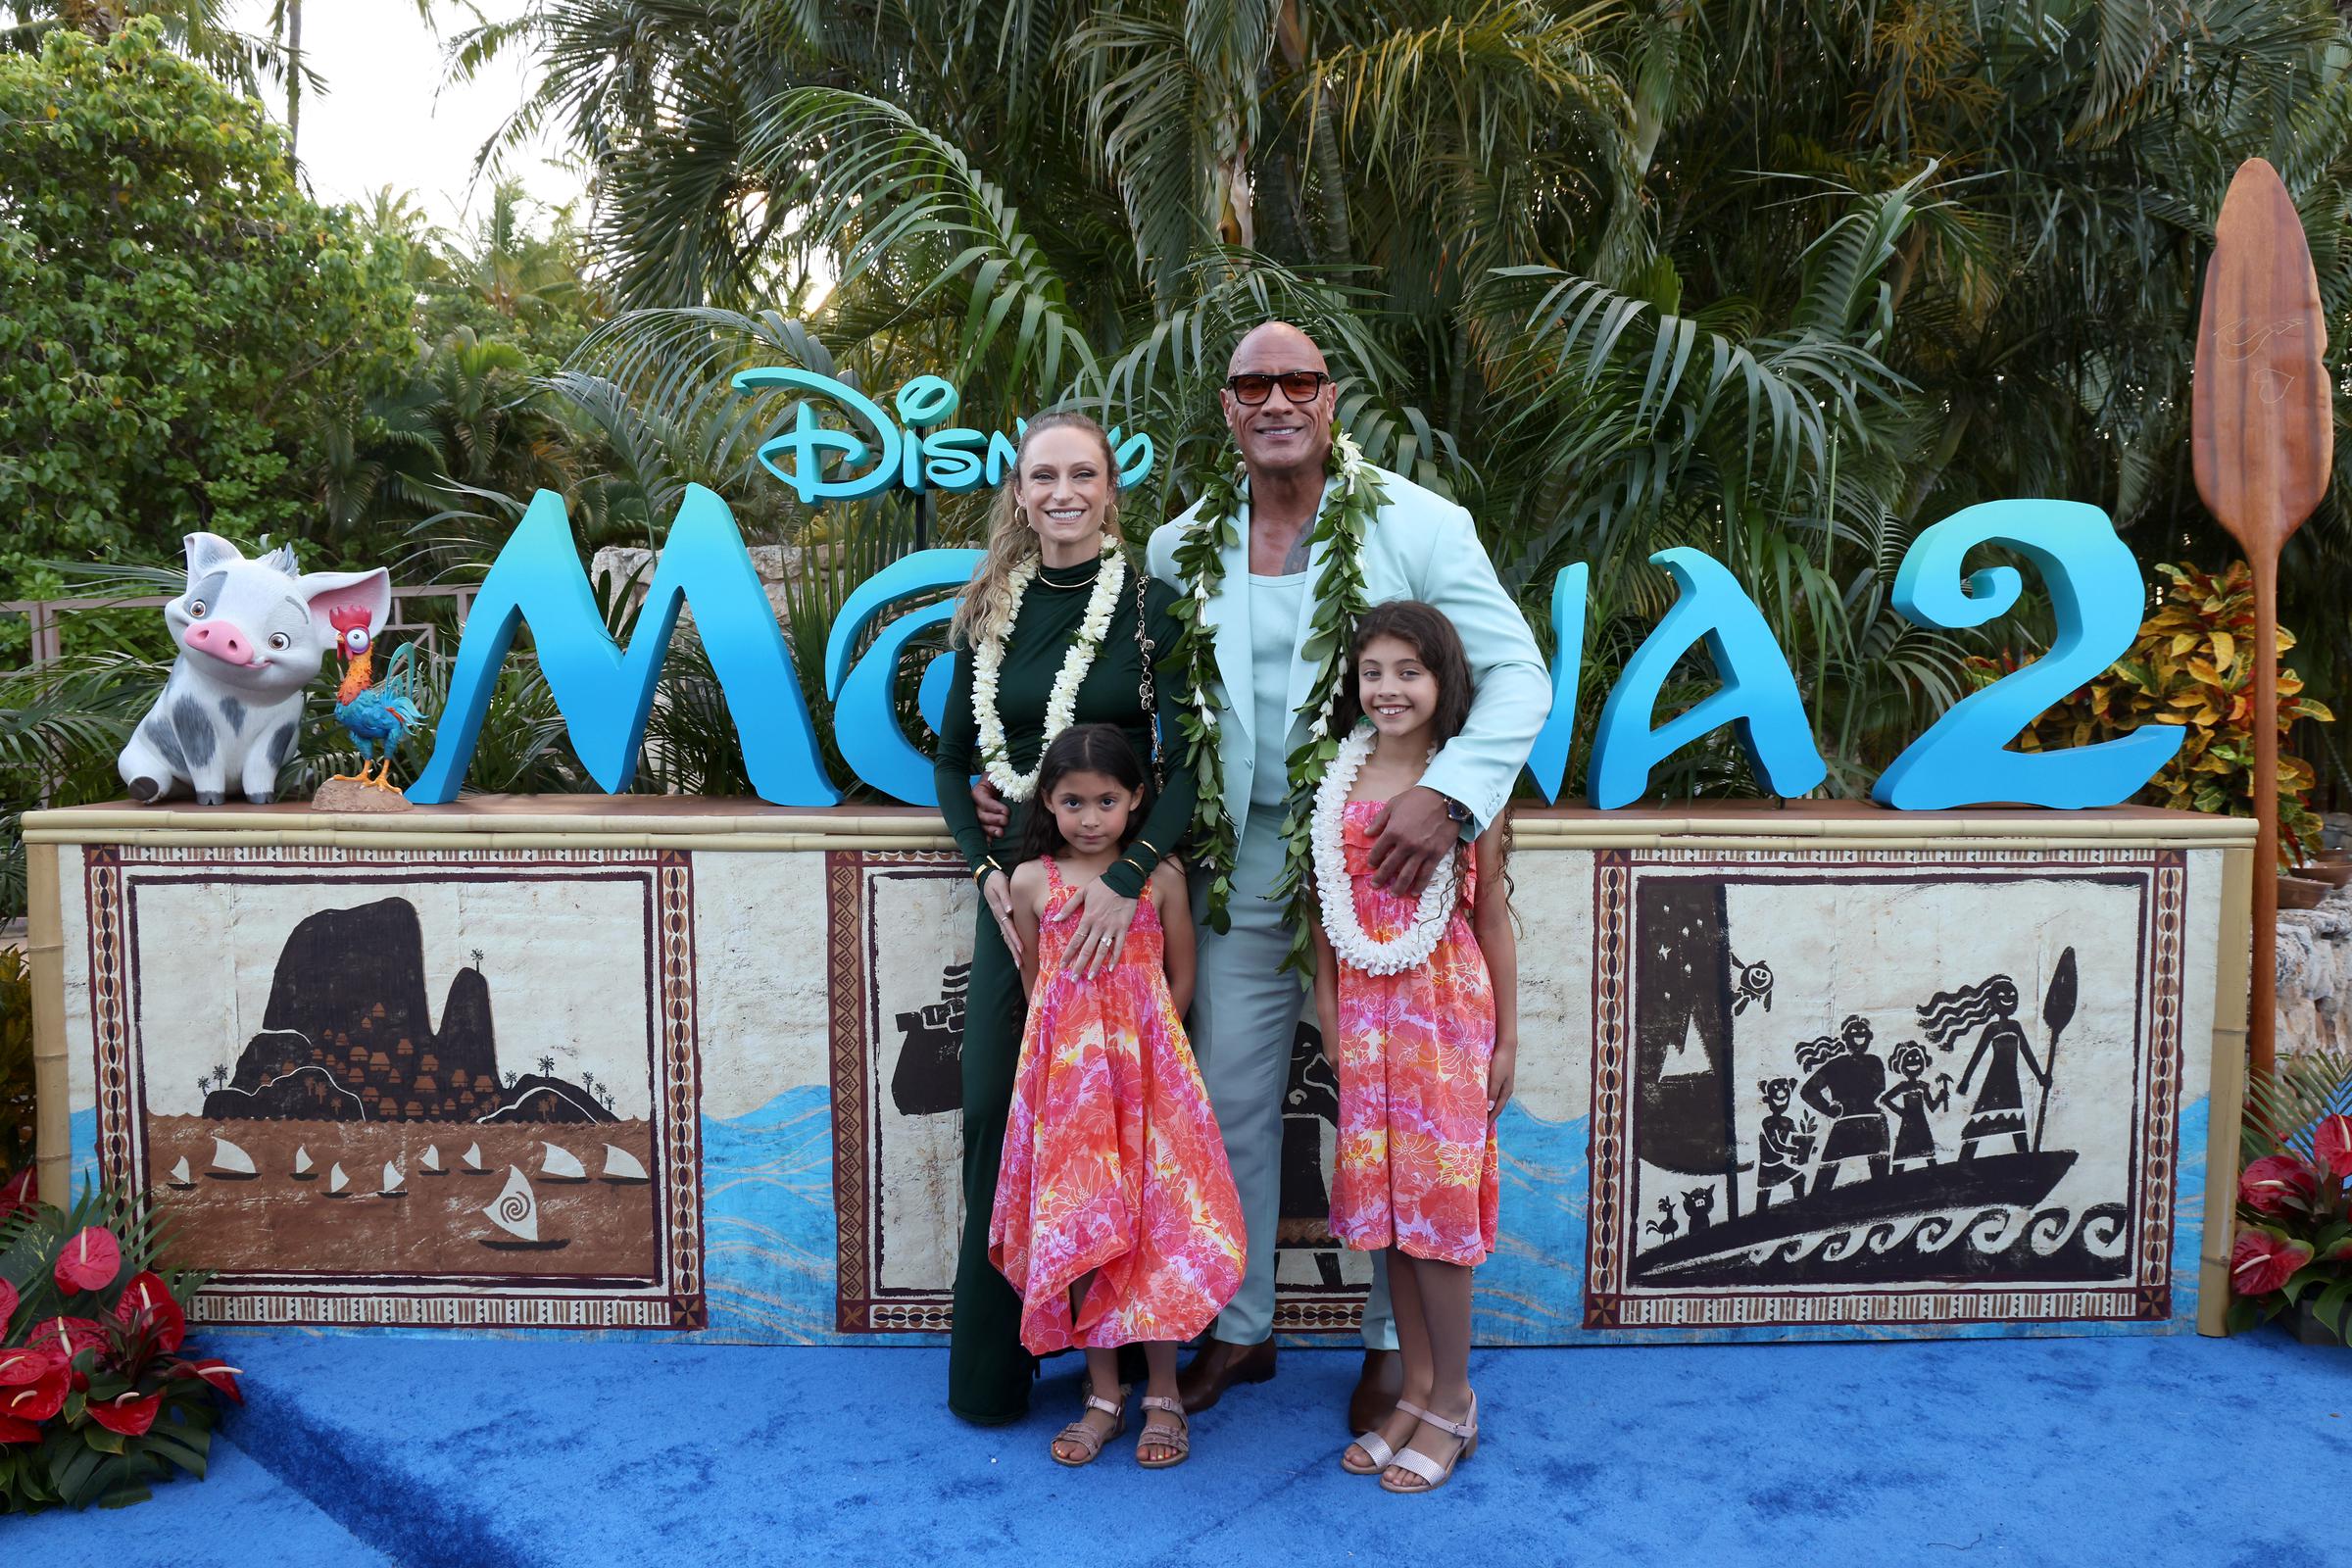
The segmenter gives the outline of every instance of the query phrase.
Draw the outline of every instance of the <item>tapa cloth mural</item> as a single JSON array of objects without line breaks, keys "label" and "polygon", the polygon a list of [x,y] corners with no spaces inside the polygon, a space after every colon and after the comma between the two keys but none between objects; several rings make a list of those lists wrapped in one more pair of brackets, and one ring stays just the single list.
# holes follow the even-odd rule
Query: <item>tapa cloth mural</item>
[{"label": "tapa cloth mural", "polygon": [[2063,857],[1984,854],[1933,863],[1667,851],[1603,853],[1594,901],[1598,958],[1592,1237],[1586,1295],[1589,1326],[2003,1320],[2168,1320],[2172,1315],[2174,1172],[2180,1159],[2185,870],[2180,851],[2088,852]]},{"label": "tapa cloth mural", "polygon": [[[224,1271],[202,1309],[214,1321],[518,1327],[782,1343],[914,1343],[945,1328],[959,1203],[956,1056],[973,928],[969,880],[951,855],[848,847],[645,850],[585,830],[565,849],[117,845],[61,848],[74,1162],[152,1183]],[[2221,858],[2219,851],[1598,852],[1530,833],[1511,864],[1522,930],[1520,1093],[1502,1119],[1502,1241],[1477,1280],[1482,1344],[2167,1330],[2193,1319]],[[1312,1027],[1301,1027],[1288,1095],[1279,1327],[1347,1335],[1359,1313],[1364,1260],[1331,1244],[1325,1220],[1334,1086]],[[2057,977],[2071,948],[2075,1000],[2051,1050]]]},{"label": "tapa cloth mural", "polygon": [[220,1276],[197,1315],[211,1321],[703,1327],[691,869],[684,855],[617,852],[291,852],[262,859],[220,848],[94,847],[84,856],[96,1162],[104,1176],[163,1193],[179,1245]]}]

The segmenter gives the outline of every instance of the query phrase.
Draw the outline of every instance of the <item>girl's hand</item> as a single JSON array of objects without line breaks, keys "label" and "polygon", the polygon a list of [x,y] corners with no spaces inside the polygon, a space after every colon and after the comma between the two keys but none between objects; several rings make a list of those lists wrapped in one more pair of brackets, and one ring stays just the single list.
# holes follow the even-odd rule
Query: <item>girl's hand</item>
[{"label": "girl's hand", "polygon": [[1136,911],[1138,899],[1119,897],[1099,878],[1087,885],[1079,900],[1079,914],[1068,949],[1072,970],[1084,979],[1100,975],[1115,963]]},{"label": "girl's hand", "polygon": [[1497,1121],[1501,1112],[1512,1097],[1515,1087],[1516,1041],[1498,1042],[1491,1057],[1488,1088],[1491,1124]]},{"label": "girl's hand", "polygon": [[1009,876],[1000,871],[991,871],[982,883],[982,897],[1017,966],[1023,960],[1022,944],[1012,916],[1012,896]]}]

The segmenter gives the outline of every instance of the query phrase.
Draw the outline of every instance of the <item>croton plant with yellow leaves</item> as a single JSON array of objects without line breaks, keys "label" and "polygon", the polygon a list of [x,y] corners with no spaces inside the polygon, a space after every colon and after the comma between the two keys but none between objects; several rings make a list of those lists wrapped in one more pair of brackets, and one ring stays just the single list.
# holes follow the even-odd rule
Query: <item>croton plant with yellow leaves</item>
[{"label": "croton plant with yellow leaves", "polygon": [[[2019,737],[2020,751],[2087,745],[2158,720],[2185,724],[2187,731],[2180,751],[2141,793],[2149,804],[2207,812],[2253,814],[2253,665],[2255,614],[2251,574],[2242,562],[2218,574],[2183,565],[2160,564],[2155,569],[2170,581],[2159,604],[2144,621],[2129,654],[2099,677],[2045,712]],[[2320,822],[2306,803],[2317,779],[2310,762],[2282,751],[2278,761],[2281,860],[2299,860],[2318,847]],[[2302,695],[2302,681],[2283,664],[2278,673],[2278,725],[2282,739],[2297,720],[2333,721],[2326,706]],[[1979,686],[1988,685],[2019,663],[2006,658],[1970,660],[1968,672]],[[2277,638],[2281,657],[2294,646],[2294,636],[2281,625]]]}]

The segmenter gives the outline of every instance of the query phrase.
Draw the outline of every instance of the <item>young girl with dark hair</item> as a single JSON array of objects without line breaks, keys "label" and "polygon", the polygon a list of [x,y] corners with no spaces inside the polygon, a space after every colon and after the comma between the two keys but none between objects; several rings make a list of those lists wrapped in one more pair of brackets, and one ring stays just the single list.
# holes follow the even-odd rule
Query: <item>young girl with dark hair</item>
[{"label": "young girl with dark hair", "polygon": [[1353,1249],[1384,1250],[1403,1370],[1403,1393],[1389,1419],[1348,1446],[1341,1463],[1399,1494],[1433,1491],[1478,1446],[1477,1400],[1468,1381],[1473,1269],[1494,1247],[1499,1187],[1494,1124],[1511,1093],[1517,1046],[1515,940],[1502,865],[1508,831],[1506,809],[1413,900],[1376,885],[1369,857],[1384,805],[1416,784],[1439,748],[1461,729],[1471,708],[1472,680],[1460,639],[1446,615],[1429,605],[1400,600],[1376,606],[1358,619],[1335,722],[1343,744],[1316,797],[1312,827],[1318,902],[1316,1006],[1340,1084],[1337,1168],[1332,1188],[1332,1231]]},{"label": "young girl with dark hair", "polygon": [[1115,958],[1098,973],[1071,945],[1085,889],[1125,856],[1141,829],[1148,791],[1142,763],[1124,734],[1109,724],[1075,724],[1045,749],[1022,861],[1010,876],[1011,906],[1029,1003],[990,1229],[990,1256],[1021,1298],[1021,1343],[1035,1355],[1082,1346],[1088,1366],[1086,1412],[1054,1438],[1052,1456],[1062,1465],[1086,1465],[1124,1428],[1127,1388],[1117,1383],[1118,1347],[1141,1343],[1149,1376],[1137,1460],[1150,1469],[1179,1464],[1189,1453],[1189,1430],[1176,1384],[1176,1346],[1202,1331],[1241,1285],[1245,1254],[1243,1222],[1222,1140],[1181,1022],[1194,983],[1194,939],[1183,872],[1173,860],[1158,860]]}]

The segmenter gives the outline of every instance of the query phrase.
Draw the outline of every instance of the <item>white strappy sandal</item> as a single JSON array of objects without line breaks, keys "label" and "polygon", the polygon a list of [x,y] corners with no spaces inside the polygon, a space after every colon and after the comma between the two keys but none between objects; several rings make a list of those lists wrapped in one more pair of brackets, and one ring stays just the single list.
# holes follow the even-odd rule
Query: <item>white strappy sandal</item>
[{"label": "white strappy sandal", "polygon": [[[1066,1467],[1083,1467],[1097,1459],[1107,1443],[1121,1436],[1125,1428],[1126,1404],[1131,1386],[1119,1385],[1116,1403],[1094,1393],[1091,1382],[1086,1387],[1085,1409],[1110,1414],[1115,1424],[1106,1432],[1100,1432],[1088,1425],[1084,1415],[1064,1427],[1054,1439],[1049,1450],[1055,1462]],[[1059,1449],[1064,1443],[1075,1445],[1084,1450],[1081,1457],[1065,1458]]]},{"label": "white strappy sandal", "polygon": [[1425,1410],[1415,1411],[1425,1423],[1449,1433],[1463,1440],[1453,1456],[1443,1464],[1410,1446],[1396,1455],[1390,1463],[1421,1478],[1427,1485],[1418,1487],[1397,1485],[1383,1473],[1380,1484],[1384,1490],[1400,1494],[1417,1494],[1434,1491],[1446,1483],[1457,1464],[1475,1454],[1478,1443],[1477,1399],[1474,1392],[1466,1421],[1457,1423]]},{"label": "white strappy sandal", "polygon": [[[1396,1452],[1377,1429],[1357,1435],[1349,1446],[1360,1448],[1370,1456],[1370,1465],[1361,1467],[1349,1462],[1348,1451],[1343,1451],[1341,1466],[1348,1474],[1363,1476],[1377,1476],[1396,1460]],[[1406,1414],[1422,1420],[1435,1420],[1427,1411],[1410,1401],[1399,1398],[1393,1407],[1394,1412]]]}]

